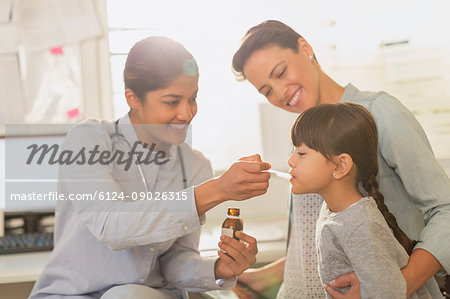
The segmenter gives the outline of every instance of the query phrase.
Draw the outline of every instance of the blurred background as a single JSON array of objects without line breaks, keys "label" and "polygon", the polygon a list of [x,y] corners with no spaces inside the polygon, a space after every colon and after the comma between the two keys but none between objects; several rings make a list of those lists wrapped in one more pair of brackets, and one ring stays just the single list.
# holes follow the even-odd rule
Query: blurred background
[{"label": "blurred background", "polygon": [[[271,161],[271,144],[266,144],[267,134],[273,137],[270,128],[284,136],[285,130],[278,127],[283,118],[261,119],[266,101],[248,82],[237,82],[231,71],[231,59],[247,29],[267,19],[279,19],[292,27],[310,42],[323,69],[342,86],[351,82],[361,90],[385,90],[394,95],[414,113],[424,127],[432,143],[436,156],[443,159],[450,157],[450,62],[450,17],[450,3],[446,1],[356,1],[351,0],[333,1],[251,1],[212,1],[202,0],[180,1],[61,0],[19,1],[9,0],[10,15],[3,3],[0,46],[0,124],[11,123],[75,123],[87,118],[117,119],[127,113],[122,74],[127,52],[136,41],[151,35],[166,35],[182,43],[197,59],[200,69],[199,112],[193,122],[194,130],[193,139],[194,147],[205,153],[211,160],[215,169],[223,169],[239,157],[253,153],[268,153],[267,159],[281,169],[286,169],[284,161]],[[288,146],[277,154],[284,160],[290,151]],[[288,113],[288,125],[295,116]],[[269,141],[274,145],[281,139]]]},{"label": "blurred background", "polygon": [[[216,1],[205,0],[151,1],[127,0],[0,0],[0,210],[5,206],[5,141],[10,125],[23,124],[23,137],[32,139],[42,135],[58,138],[66,133],[64,124],[74,124],[90,118],[115,120],[127,113],[122,74],[127,53],[135,42],[152,35],[164,35],[181,42],[196,58],[200,71],[198,113],[193,122],[193,147],[203,152],[211,161],[215,172],[219,174],[240,157],[258,153],[277,170],[288,171],[287,160],[291,150],[289,130],[297,115],[274,108],[247,82],[237,82],[231,70],[231,60],[248,28],[268,19],[280,20],[299,32],[311,45],[323,70],[341,85],[351,83],[361,90],[384,90],[395,96],[412,111],[426,131],[436,156],[446,172],[450,174],[450,15],[450,2],[446,0],[419,1],[415,0],[334,0],[298,1],[238,0]],[[263,240],[257,262],[264,264],[284,255],[287,223],[286,198],[288,183],[286,179],[272,178],[269,192],[263,198],[237,204],[246,223],[246,230]],[[10,294],[10,298],[24,298],[48,259],[49,252],[18,255],[0,256],[0,293]],[[214,254],[219,227],[225,216],[227,203],[208,212],[210,226],[205,227],[201,242],[202,255]],[[35,220],[12,220],[14,213],[5,225],[19,226]],[[53,221],[45,213],[39,226],[50,228]]]}]

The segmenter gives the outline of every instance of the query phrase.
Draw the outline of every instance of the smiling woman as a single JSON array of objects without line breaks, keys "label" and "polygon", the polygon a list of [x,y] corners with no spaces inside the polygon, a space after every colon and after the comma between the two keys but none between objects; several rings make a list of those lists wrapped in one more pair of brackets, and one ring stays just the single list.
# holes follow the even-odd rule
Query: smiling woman
[{"label": "smiling woman", "polygon": [[[163,142],[158,146],[167,149],[167,144],[179,144],[185,140],[188,126],[197,112],[196,98],[198,90],[198,67],[192,55],[187,50],[181,49],[169,39],[162,37],[153,37],[138,42],[131,50],[126,62],[124,71],[125,95],[130,111],[130,119],[132,124],[159,124],[159,126],[137,126],[137,134],[140,140],[148,144],[153,144],[155,138]],[[154,44],[160,44],[164,46],[166,59],[162,59],[158,49]]]},{"label": "smiling woman", "polygon": [[[109,157],[111,152],[120,152],[130,158],[129,168],[121,166],[118,160],[105,163],[73,163],[59,167],[59,191],[75,199],[80,195],[92,195],[90,201],[59,201],[56,210],[55,249],[52,253],[51,260],[34,286],[31,298],[47,298],[53,296],[76,296],[80,298],[129,298],[132,293],[134,298],[179,298],[185,289],[197,292],[215,289],[229,289],[234,285],[235,277],[256,261],[257,246],[254,238],[245,234],[240,235],[245,244],[231,238],[222,238],[219,246],[231,256],[218,251],[218,257],[201,258],[198,249],[200,226],[205,221],[204,212],[227,200],[242,200],[263,194],[267,191],[270,174],[262,171],[270,168],[269,163],[263,163],[257,155],[236,162],[221,177],[213,179],[210,162],[199,152],[193,149],[185,142],[189,124],[197,113],[198,69],[193,56],[179,43],[165,37],[150,37],[137,42],[131,49],[124,69],[125,96],[130,111],[115,122],[91,120],[77,126],[69,132],[63,145],[63,152],[81,153],[83,148],[94,149],[103,161]],[[140,157],[158,158],[160,152],[166,153],[167,163],[141,164]],[[102,200],[106,196],[117,200]]]}]

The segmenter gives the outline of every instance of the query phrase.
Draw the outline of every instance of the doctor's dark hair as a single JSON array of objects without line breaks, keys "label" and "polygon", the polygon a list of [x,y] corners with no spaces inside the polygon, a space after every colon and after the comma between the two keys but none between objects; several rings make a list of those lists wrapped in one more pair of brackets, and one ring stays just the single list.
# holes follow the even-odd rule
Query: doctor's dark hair
[{"label": "doctor's dark hair", "polygon": [[291,130],[291,137],[293,144],[297,147],[303,144],[314,150],[319,152],[330,161],[332,161],[332,157],[344,153],[350,155],[356,167],[356,188],[362,187],[369,196],[373,197],[380,211],[399,242],[406,250],[410,256],[417,241],[411,240],[400,228],[393,214],[391,214],[384,202],[384,196],[378,189],[379,184],[376,178],[378,171],[378,134],[376,124],[374,118],[367,109],[360,105],[352,103],[339,103],[337,104],[324,104],[313,107],[307,110],[297,118]]},{"label": "doctor's dark hair", "polygon": [[290,49],[296,53],[298,52],[298,39],[303,37],[291,28],[282,22],[275,20],[267,20],[249,29],[243,38],[239,49],[234,55],[232,62],[232,68],[234,73],[238,80],[246,80],[245,75],[243,72],[243,67],[250,56],[256,51],[270,45],[275,45],[286,49]]},{"label": "doctor's dark hair", "polygon": [[181,74],[186,74],[194,76],[198,76],[198,66],[192,54],[181,44],[169,38],[161,36],[149,37],[138,42],[132,47],[127,57],[124,70],[124,78],[125,88],[131,89],[141,101],[144,99],[147,92],[161,89],[166,87]]}]

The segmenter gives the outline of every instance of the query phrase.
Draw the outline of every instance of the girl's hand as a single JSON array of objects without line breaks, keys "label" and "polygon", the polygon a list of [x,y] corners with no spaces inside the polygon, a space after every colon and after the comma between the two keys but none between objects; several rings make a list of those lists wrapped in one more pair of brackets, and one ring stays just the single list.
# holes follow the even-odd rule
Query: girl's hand
[{"label": "girl's hand", "polygon": [[[330,296],[334,299],[361,299],[360,283],[355,273],[351,272],[340,276],[334,280],[329,283],[331,284],[323,286]],[[344,294],[332,288],[340,288],[347,287],[350,286],[348,293]]]},{"label": "girl's hand", "polygon": [[247,243],[246,245],[233,238],[226,236],[221,236],[221,241],[218,247],[224,250],[228,253],[228,255],[218,250],[219,258],[216,263],[215,268],[215,279],[226,278],[230,278],[240,274],[256,262],[256,255],[258,251],[256,239],[242,232],[238,231],[235,236]]}]

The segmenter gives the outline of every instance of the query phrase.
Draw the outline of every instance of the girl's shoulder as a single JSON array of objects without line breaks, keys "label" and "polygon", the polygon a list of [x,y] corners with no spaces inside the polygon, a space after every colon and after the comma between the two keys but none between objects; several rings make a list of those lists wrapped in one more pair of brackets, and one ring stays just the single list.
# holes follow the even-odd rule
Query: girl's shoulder
[{"label": "girl's shoulder", "polygon": [[364,238],[376,235],[385,235],[390,237],[391,233],[389,228],[381,213],[378,209],[375,200],[369,196],[363,198],[359,201],[341,213],[341,219],[337,224],[335,229],[340,229],[334,234],[338,235],[342,246],[346,245],[348,241],[357,238]]},{"label": "girl's shoulder", "polygon": [[372,197],[368,196],[361,199],[350,206],[343,211],[333,214],[333,222],[338,226],[344,225],[349,231],[356,229],[359,227],[374,224],[380,224],[384,218],[383,217],[377,207],[375,200]]}]

